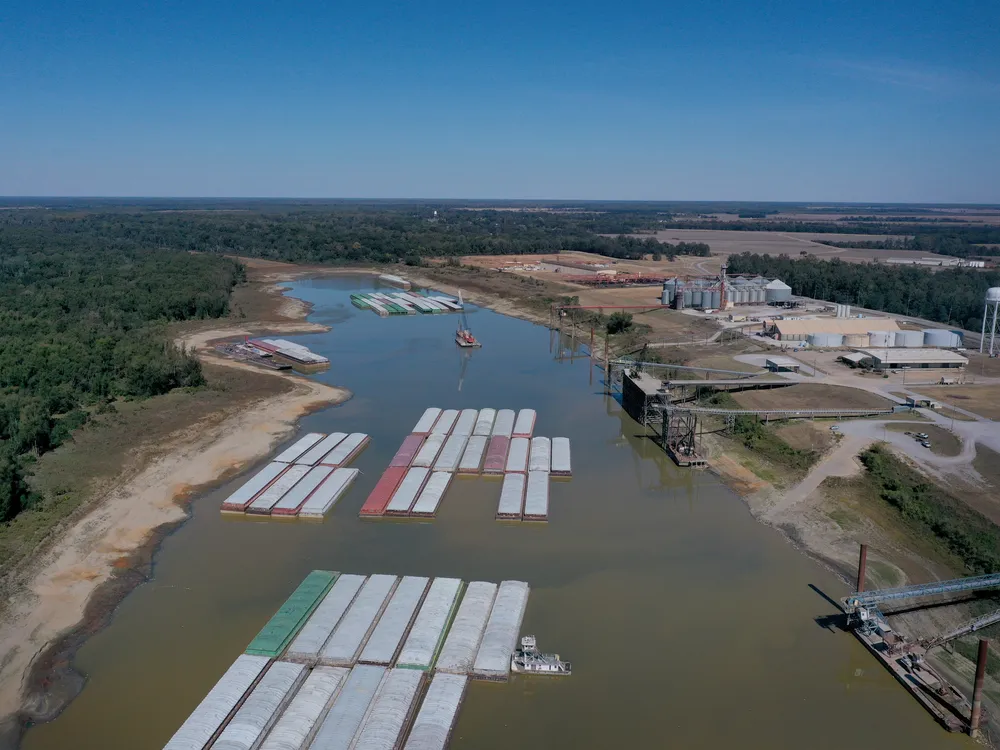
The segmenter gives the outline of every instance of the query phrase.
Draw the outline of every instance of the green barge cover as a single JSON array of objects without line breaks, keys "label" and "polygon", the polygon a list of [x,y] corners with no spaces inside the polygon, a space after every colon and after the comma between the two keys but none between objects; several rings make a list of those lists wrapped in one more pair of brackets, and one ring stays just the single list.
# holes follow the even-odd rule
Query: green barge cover
[{"label": "green barge cover", "polygon": [[339,573],[317,570],[313,570],[303,581],[256,636],[246,649],[246,654],[276,658],[282,653],[303,625],[338,577]]}]

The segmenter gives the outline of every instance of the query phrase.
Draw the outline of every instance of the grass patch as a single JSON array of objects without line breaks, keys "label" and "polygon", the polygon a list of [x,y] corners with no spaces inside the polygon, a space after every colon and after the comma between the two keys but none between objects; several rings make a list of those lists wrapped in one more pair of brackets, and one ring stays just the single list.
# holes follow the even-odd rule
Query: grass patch
[{"label": "grass patch", "polygon": [[962,562],[968,571],[974,574],[984,574],[1000,570],[1000,529],[987,519],[935,485],[897,459],[888,451],[877,445],[862,453],[860,457],[880,497],[898,511],[900,515],[932,537]]},{"label": "grass patch", "polygon": [[854,514],[843,508],[836,508],[828,511],[827,516],[837,524],[842,530],[851,531],[860,527],[861,525],[860,519]]},{"label": "grass patch", "polygon": [[[775,429],[751,415],[741,415],[734,418],[732,430],[734,436],[742,445],[773,465],[804,473],[817,461],[820,455],[818,451],[792,447],[778,435]],[[717,393],[708,400],[710,404],[726,408],[740,408],[729,393]]]}]

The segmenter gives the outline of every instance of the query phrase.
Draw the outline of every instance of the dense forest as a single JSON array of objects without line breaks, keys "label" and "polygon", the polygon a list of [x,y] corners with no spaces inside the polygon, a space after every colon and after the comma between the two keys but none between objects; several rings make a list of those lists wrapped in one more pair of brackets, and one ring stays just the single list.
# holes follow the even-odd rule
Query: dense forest
[{"label": "dense forest", "polygon": [[231,288],[243,275],[242,265],[225,258],[143,248],[78,234],[54,233],[41,227],[0,218],[0,390],[0,520],[8,520],[33,501],[25,477],[32,459],[65,441],[72,430],[86,422],[88,413],[120,397],[150,397],[181,386],[197,386],[204,382],[199,363],[171,345],[162,327],[165,322],[226,315]]},{"label": "dense forest", "polygon": [[815,258],[792,259],[785,255],[771,256],[744,253],[729,257],[729,271],[733,273],[766,275],[780,278],[799,295],[893,313],[919,317],[972,330],[980,330],[986,289],[1000,285],[1000,272],[958,268],[935,271],[923,268],[869,264],[849,263],[838,260],[819,260]]}]

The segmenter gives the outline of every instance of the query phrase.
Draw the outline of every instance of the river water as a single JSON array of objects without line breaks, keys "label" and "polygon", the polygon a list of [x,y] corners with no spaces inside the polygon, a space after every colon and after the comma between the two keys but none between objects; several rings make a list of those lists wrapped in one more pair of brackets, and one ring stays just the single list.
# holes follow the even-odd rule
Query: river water
[{"label": "river water", "polygon": [[[518,678],[506,684],[471,683],[450,747],[501,750],[547,748],[836,748],[859,742],[911,749],[972,746],[941,729],[851,636],[820,624],[834,609],[812,587],[837,598],[845,585],[751,517],[741,500],[710,474],[677,469],[602,390],[587,360],[558,359],[575,347],[542,327],[472,307],[469,324],[485,347],[464,358],[453,342],[455,315],[380,318],[350,306],[349,293],[374,289],[371,279],[347,278],[296,282],[290,294],[315,304],[311,319],[333,326],[330,332],[295,338],[331,358],[331,369],[315,377],[353,390],[353,400],[301,420],[300,431],[365,431],[373,442],[355,463],[364,474],[323,523],[236,519],[219,514],[220,501],[247,478],[245,474],[193,500],[191,519],[165,540],[155,557],[152,580],[126,597],[109,626],[79,650],[74,666],[88,677],[84,690],[56,721],[28,731],[26,750],[81,748],[159,749],[307,572],[313,569],[457,577],[469,580],[522,579],[532,586],[522,633],[535,633],[543,650],[558,652],[575,666],[569,679]],[[478,478],[453,481],[434,522],[361,522],[357,511],[401,441],[426,407],[537,409],[536,434],[572,438],[574,477],[551,485],[550,523],[510,525],[493,521],[501,483]]]}]

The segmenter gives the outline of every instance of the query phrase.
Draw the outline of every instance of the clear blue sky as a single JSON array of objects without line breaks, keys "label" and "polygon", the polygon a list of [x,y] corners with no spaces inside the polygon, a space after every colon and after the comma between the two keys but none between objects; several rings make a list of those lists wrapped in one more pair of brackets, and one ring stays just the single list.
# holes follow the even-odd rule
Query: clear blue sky
[{"label": "clear blue sky", "polygon": [[23,0],[0,9],[0,195],[546,198],[601,199],[1000,202],[1000,3],[995,0],[789,0],[653,2],[319,2],[66,2]]}]

